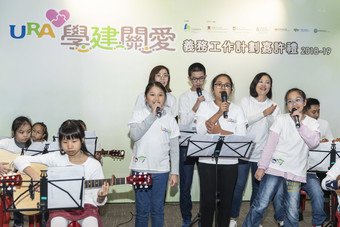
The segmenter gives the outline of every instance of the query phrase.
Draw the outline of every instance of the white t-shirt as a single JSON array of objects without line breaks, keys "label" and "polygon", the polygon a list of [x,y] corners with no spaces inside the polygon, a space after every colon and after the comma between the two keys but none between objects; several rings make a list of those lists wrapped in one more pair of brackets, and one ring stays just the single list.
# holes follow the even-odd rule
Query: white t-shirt
[{"label": "white t-shirt", "polygon": [[[26,167],[30,166],[30,163],[39,163],[43,164],[47,166],[56,167],[73,166],[74,164],[69,161],[68,155],[61,155],[59,151],[53,152],[42,155],[32,156],[23,155],[25,156],[20,156],[14,160],[14,164],[17,169],[22,172]],[[104,179],[103,171],[100,163],[92,157],[88,157],[86,161],[82,165],[84,168],[85,173],[84,174],[85,180]],[[96,206],[100,206],[106,204],[107,198],[101,203],[97,203],[97,198],[98,192],[101,188],[88,188],[83,191],[85,191],[84,200],[84,204],[88,203]]]},{"label": "white t-shirt", "polygon": [[[196,102],[198,97],[197,92],[189,89],[189,90],[183,93],[179,98],[179,109],[178,113],[179,115],[179,126],[181,129],[196,130],[196,125],[194,121],[195,119],[195,115],[196,113],[192,111],[192,108]],[[206,102],[207,101],[212,101],[213,99],[209,92],[205,91],[207,90],[202,90],[202,94],[204,97]]]},{"label": "white t-shirt", "polygon": [[[175,119],[170,114],[166,114],[161,117],[156,119],[151,126],[142,137],[142,138],[134,143],[132,160],[131,160],[129,168],[135,171],[147,171],[151,173],[164,172],[170,172],[170,159],[169,155],[170,149],[170,140],[179,136],[180,134],[178,125]],[[134,111],[132,118],[129,123],[129,125],[135,123],[140,123],[150,115],[150,111],[146,108]]]},{"label": "white t-shirt", "polygon": [[273,123],[276,116],[280,114],[280,110],[278,106],[276,108],[274,112],[270,115],[264,117],[263,111],[272,105],[278,105],[271,100],[267,98],[264,102],[260,102],[255,98],[251,96],[247,96],[249,97],[244,97],[241,101],[241,107],[247,119],[248,124],[247,127],[247,137],[251,138],[255,144],[255,147],[250,156],[248,161],[258,162],[260,158],[269,134],[269,128]]},{"label": "white t-shirt", "polygon": [[[234,135],[245,136],[246,134],[246,119],[243,112],[241,108],[233,103],[232,102],[229,107],[228,116],[226,120],[222,115],[218,121],[220,125],[223,130],[229,131],[234,133]],[[213,100],[208,102],[202,102],[196,114],[197,120],[197,124],[196,128],[198,134],[208,134],[207,129],[204,123],[215,114],[219,110],[219,106],[217,106]],[[238,163],[238,158],[224,158],[220,157],[218,161],[219,164],[234,164]],[[199,162],[211,164],[215,164],[215,160],[209,157],[200,157]]]},{"label": "white t-shirt", "polygon": [[[309,148],[300,135],[289,113],[283,114],[277,116],[275,121],[271,127],[270,130],[278,134],[279,136],[279,140],[272,157],[269,167],[270,168],[278,170],[282,172],[288,172],[301,177],[305,177],[307,169],[307,161],[309,152]],[[311,130],[319,132],[319,125],[317,120],[306,115],[302,122],[306,126]]]},{"label": "white t-shirt", "polygon": [[[170,92],[166,93],[166,101],[164,106],[164,110],[168,113],[169,113],[174,117],[176,117],[178,115],[177,102],[176,97],[171,94]],[[142,109],[146,107],[145,94],[143,93],[141,93],[137,98],[134,109],[134,111]]]},{"label": "white t-shirt", "polygon": [[328,121],[319,118],[318,120],[320,127],[320,131],[321,135],[320,139],[324,139],[325,138],[329,140],[330,141],[334,139],[330,126],[328,122]]},{"label": "white t-shirt", "polygon": [[1,140],[0,141],[0,149],[4,149],[13,153],[20,154],[22,152],[22,148],[18,147],[15,142],[14,138],[5,138]]}]

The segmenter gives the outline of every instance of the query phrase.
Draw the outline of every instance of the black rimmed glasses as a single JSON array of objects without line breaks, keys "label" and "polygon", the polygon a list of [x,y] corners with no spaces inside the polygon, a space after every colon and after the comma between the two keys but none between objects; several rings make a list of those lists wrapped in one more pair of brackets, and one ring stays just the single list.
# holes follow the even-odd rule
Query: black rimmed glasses
[{"label": "black rimmed glasses", "polygon": [[191,81],[196,82],[203,82],[206,78],[206,76],[201,76],[203,77],[196,78],[194,77],[190,78]]},{"label": "black rimmed glasses", "polygon": [[223,89],[221,88],[226,89],[227,89],[231,88],[231,84],[229,83],[224,83],[226,84],[220,83],[215,83],[214,86],[219,89]]}]

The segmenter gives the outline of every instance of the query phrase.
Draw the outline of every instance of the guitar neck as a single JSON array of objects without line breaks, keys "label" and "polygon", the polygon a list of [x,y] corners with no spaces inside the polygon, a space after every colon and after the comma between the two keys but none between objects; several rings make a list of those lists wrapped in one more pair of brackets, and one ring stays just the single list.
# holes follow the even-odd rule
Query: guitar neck
[{"label": "guitar neck", "polygon": [[101,151],[97,151],[95,152],[104,156],[110,156],[114,158],[123,158],[125,154],[125,151],[123,150],[99,150]]},{"label": "guitar neck", "polygon": [[89,180],[85,180],[85,188],[96,188],[100,187],[105,183],[103,182],[108,182],[110,186],[113,185],[117,185],[126,184],[127,182],[127,178],[124,177],[120,178],[113,177],[111,178],[103,179]]}]

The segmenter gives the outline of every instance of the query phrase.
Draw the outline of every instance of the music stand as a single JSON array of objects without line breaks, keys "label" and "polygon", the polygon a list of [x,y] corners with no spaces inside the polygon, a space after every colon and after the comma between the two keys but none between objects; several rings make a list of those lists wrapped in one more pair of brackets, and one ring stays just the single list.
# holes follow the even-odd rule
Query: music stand
[{"label": "music stand", "polygon": [[59,144],[55,141],[51,141],[53,142],[33,142],[28,148],[24,148],[23,153],[23,154],[31,156],[37,156],[35,155],[45,154],[51,152],[60,151]]},{"label": "music stand", "polygon": [[[20,193],[18,197],[14,199],[12,203],[7,206],[5,204],[4,208],[5,212],[18,211],[26,212],[29,211],[41,211],[41,226],[46,227],[47,213],[50,210],[54,210],[81,209],[85,203],[83,202],[84,196],[84,170],[83,166],[68,166],[66,167],[50,167],[48,171],[43,169],[41,172],[41,177],[40,181],[25,180],[21,182],[30,182],[31,184],[28,189]],[[15,206],[17,202],[28,194],[31,198],[34,197],[34,188],[38,186],[40,183],[40,201],[32,208],[18,208]],[[7,188],[6,184],[10,184],[14,180],[3,180],[3,188],[4,192],[7,192]],[[47,178],[47,173],[51,174],[52,180]],[[70,170],[72,173],[72,178],[70,178]]]},{"label": "music stand", "polygon": [[190,139],[192,135],[196,134],[196,130],[191,130],[187,129],[189,130],[180,130],[179,145],[182,146],[188,146],[189,140]]},{"label": "music stand", "polygon": [[327,172],[340,157],[340,145],[337,150],[336,148],[336,144],[334,144],[334,149],[332,146],[332,142],[328,142],[324,143],[320,143],[319,146],[314,149],[310,150],[309,155],[309,165],[308,172]]},{"label": "music stand", "polygon": [[[215,227],[217,226],[218,208],[219,199],[218,190],[218,175],[217,177],[218,169],[218,157],[231,158],[248,158],[250,154],[249,152],[254,149],[254,145],[251,139],[241,136],[234,135],[224,136],[213,134],[215,135],[201,135],[197,134],[190,137],[188,143],[188,147],[187,156],[202,157],[210,157],[215,159]],[[194,225],[191,222],[190,226]]]}]

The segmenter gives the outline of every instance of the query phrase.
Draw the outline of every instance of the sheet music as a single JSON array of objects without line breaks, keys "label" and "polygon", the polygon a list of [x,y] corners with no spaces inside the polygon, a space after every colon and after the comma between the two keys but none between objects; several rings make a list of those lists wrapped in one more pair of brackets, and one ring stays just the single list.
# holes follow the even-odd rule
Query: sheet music
[{"label": "sheet music", "polygon": [[[241,136],[234,135],[224,136],[223,146],[220,152],[220,157],[247,157],[251,151],[254,147],[254,143],[249,138]],[[195,134],[190,137],[189,144],[187,156],[208,157],[212,156],[215,150],[217,142],[221,136],[216,134],[211,134],[203,135],[199,134]]]},{"label": "sheet music", "polygon": [[56,141],[52,141],[48,142],[48,152],[51,152],[60,151],[59,141],[57,139]]},{"label": "sheet music", "polygon": [[[308,171],[315,171],[326,172],[329,170],[330,164],[330,152],[332,148],[332,142],[326,142],[324,143],[320,143],[319,146],[309,152],[309,159],[308,157],[309,164]],[[335,144],[336,148],[336,154],[337,152],[336,158],[336,162],[340,157],[340,143],[336,142]]]},{"label": "sheet music", "polygon": [[41,154],[43,151],[45,147],[46,143],[44,142],[32,142],[32,144],[28,147],[26,153],[25,151],[25,155],[29,155],[29,156]]},{"label": "sheet music", "polygon": [[89,151],[93,156],[96,150],[97,137],[95,131],[85,131],[85,144],[88,151]]},{"label": "sheet music", "polygon": [[180,146],[188,146],[188,142],[192,135],[196,134],[196,130],[192,129],[182,129],[181,131],[180,129],[180,133],[179,142]]},{"label": "sheet music", "polygon": [[33,156],[42,154],[45,149],[46,148],[48,152],[51,152],[60,151],[59,144],[59,142],[57,141],[47,141],[45,142],[34,142],[29,146],[25,152],[25,155]]},{"label": "sheet music", "polygon": [[48,209],[67,208],[78,208],[77,202],[80,205],[83,207],[84,191],[81,198],[81,193],[84,188],[82,188],[82,180],[78,180],[84,177],[84,167],[79,165],[75,166],[59,167],[49,167],[47,172],[47,176],[49,181],[54,180],[69,179],[68,181],[64,181],[52,182],[53,184],[57,185],[69,193],[77,203],[74,202],[68,194],[56,187],[50,183],[48,183]]}]

